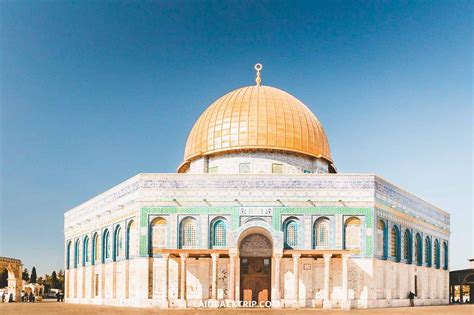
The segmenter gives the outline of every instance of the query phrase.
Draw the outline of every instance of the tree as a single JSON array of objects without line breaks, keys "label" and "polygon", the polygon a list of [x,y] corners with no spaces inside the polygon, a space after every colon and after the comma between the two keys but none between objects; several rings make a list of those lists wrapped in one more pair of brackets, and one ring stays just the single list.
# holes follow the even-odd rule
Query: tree
[{"label": "tree", "polygon": [[3,288],[8,286],[8,271],[5,267],[4,269],[0,274],[0,288]]},{"label": "tree", "polygon": [[31,274],[30,281],[32,283],[37,283],[37,279],[36,268],[33,266]]},{"label": "tree", "polygon": [[62,290],[64,290],[64,274],[61,268],[58,273],[58,278],[59,284],[58,288]]},{"label": "tree", "polygon": [[29,281],[30,279],[30,277],[27,269],[26,267],[22,273],[22,280]]}]

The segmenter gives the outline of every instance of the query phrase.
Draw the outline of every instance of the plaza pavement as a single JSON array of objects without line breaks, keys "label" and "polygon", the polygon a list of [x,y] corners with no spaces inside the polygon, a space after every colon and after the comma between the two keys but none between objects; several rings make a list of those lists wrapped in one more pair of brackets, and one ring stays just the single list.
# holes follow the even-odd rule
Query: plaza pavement
[{"label": "plaza pavement", "polygon": [[63,315],[112,314],[144,314],[142,315],[155,314],[188,315],[198,314],[215,315],[229,315],[238,313],[239,315],[254,314],[264,315],[291,314],[297,313],[302,315],[319,313],[327,315],[334,314],[389,314],[393,315],[418,314],[433,314],[440,315],[463,314],[474,315],[474,305],[427,306],[425,307],[401,308],[369,309],[363,309],[347,311],[336,310],[328,311],[324,311],[320,309],[283,310],[261,309],[242,309],[238,311],[234,309],[210,309],[168,310],[133,308],[128,308],[92,305],[59,303],[51,301],[31,303],[12,303],[0,304],[0,314],[5,315],[15,314],[40,315]]}]

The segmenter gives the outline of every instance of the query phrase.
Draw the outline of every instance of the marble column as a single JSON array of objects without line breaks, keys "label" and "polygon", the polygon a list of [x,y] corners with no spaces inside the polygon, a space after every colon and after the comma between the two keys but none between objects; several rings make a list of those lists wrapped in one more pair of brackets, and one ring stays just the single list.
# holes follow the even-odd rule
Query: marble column
[{"label": "marble column", "polygon": [[70,296],[69,287],[69,271],[71,270],[67,269],[65,271],[64,281],[65,285],[64,283],[65,289],[65,297],[67,300]]},{"label": "marble column", "polygon": [[[91,298],[91,299],[95,297],[95,285],[94,287],[95,281],[95,266],[91,263],[90,269],[90,273],[89,277],[90,281],[90,291],[89,298]],[[127,297],[128,299],[128,296]]]},{"label": "marble column", "polygon": [[236,276],[235,283],[235,290],[234,294],[235,296],[235,300],[238,301],[240,300],[240,258],[238,255],[236,258],[235,272]]},{"label": "marble column", "polygon": [[117,263],[118,262],[114,261],[112,263],[112,298],[115,299],[117,298]]},{"label": "marble column", "polygon": [[398,283],[398,298],[401,299],[406,299],[408,295],[407,288],[408,287],[404,285],[406,284],[408,279],[407,276],[409,274],[408,269],[406,264],[398,263],[396,268]]},{"label": "marble column", "polygon": [[342,295],[341,308],[347,310],[351,307],[348,295],[348,266],[349,254],[343,254],[342,257]]},{"label": "marble column", "polygon": [[75,267],[74,270],[74,298],[77,298],[78,297],[77,292],[77,278],[78,280],[77,271],[77,267]]},{"label": "marble column", "polygon": [[81,283],[82,292],[81,293],[81,298],[86,298],[86,270],[87,268],[84,264],[81,269],[82,278]]},{"label": "marble column", "polygon": [[186,291],[186,260],[188,256],[189,255],[185,253],[181,253],[180,256],[181,265],[180,268],[180,293],[179,298],[181,306],[182,307],[186,307],[186,298],[187,300]]},{"label": "marble column", "polygon": [[301,255],[302,254],[292,254],[293,262],[294,283],[294,294],[295,304],[299,306],[299,259]]},{"label": "marble column", "polygon": [[274,294],[272,302],[272,306],[275,307],[280,307],[281,303],[281,294],[280,281],[281,265],[282,253],[275,253],[274,256]]},{"label": "marble column", "polygon": [[101,299],[105,299],[105,263],[102,263],[101,266],[101,274],[100,279],[101,277],[100,288],[101,293],[100,295]]},{"label": "marble column", "polygon": [[332,254],[325,254],[323,255],[324,261],[324,292],[323,309],[331,309],[330,292],[330,266]]},{"label": "marble column", "polygon": [[169,304],[169,254],[165,253],[166,254],[162,254],[164,268],[163,295],[163,303],[166,308]]},{"label": "marble column", "polygon": [[212,275],[211,294],[211,299],[213,300],[217,300],[217,262],[220,254],[214,253],[211,254],[212,262]]},{"label": "marble column", "polygon": [[229,265],[229,270],[228,299],[233,301],[234,299],[235,301],[235,278],[236,270],[235,265],[236,253],[229,253],[230,264]]},{"label": "marble column", "polygon": [[387,260],[384,269],[384,284],[385,282],[384,294],[386,301],[390,301],[392,298],[392,279],[391,266],[391,262]]}]

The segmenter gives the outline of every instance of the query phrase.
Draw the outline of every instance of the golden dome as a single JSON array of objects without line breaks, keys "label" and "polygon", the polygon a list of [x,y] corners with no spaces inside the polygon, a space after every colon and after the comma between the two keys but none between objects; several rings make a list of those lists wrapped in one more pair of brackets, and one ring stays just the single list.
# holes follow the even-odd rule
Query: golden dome
[{"label": "golden dome", "polygon": [[293,96],[275,87],[255,85],[236,89],[219,98],[206,109],[195,123],[188,137],[185,150],[184,161],[178,168],[178,172],[185,172],[188,168],[191,161],[200,157],[224,152],[258,150],[276,150],[302,154],[324,159],[332,163],[327,136],[321,124],[314,114],[300,101]]}]

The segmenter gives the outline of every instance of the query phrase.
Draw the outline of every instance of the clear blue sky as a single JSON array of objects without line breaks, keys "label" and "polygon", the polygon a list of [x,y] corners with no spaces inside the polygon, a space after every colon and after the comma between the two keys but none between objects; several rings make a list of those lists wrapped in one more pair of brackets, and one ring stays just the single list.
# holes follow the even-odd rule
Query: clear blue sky
[{"label": "clear blue sky", "polygon": [[67,210],[140,172],[174,172],[181,161],[187,135],[198,116],[214,99],[235,88],[254,84],[254,63],[263,62],[263,83],[286,90],[306,103],[321,120],[329,137],[333,157],[340,172],[371,172],[379,175],[451,213],[451,268],[464,268],[468,257],[473,256],[472,171],[472,5],[467,1],[356,2],[346,1],[153,1],[138,2],[96,1],[2,1],[0,5],[1,81],[1,240],[0,255],[20,258],[29,269],[35,264],[40,275],[63,267],[63,214]]}]

